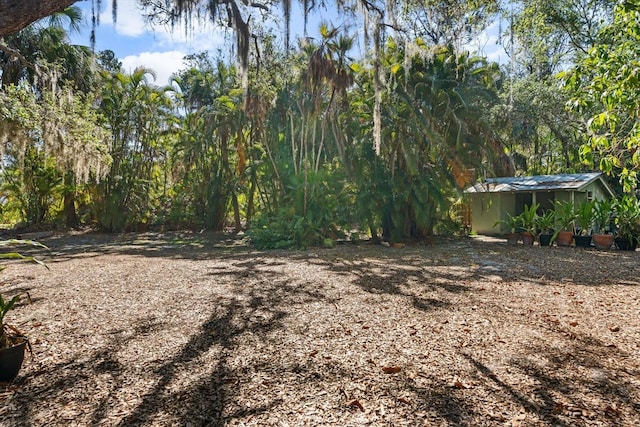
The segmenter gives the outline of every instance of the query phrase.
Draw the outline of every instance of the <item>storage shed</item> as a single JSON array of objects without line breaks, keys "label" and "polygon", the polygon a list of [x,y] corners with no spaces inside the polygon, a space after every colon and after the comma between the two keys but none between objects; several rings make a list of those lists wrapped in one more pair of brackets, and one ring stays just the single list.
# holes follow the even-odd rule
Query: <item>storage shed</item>
[{"label": "storage shed", "polygon": [[612,198],[614,194],[601,173],[581,173],[579,174],[567,174],[496,178],[487,179],[465,190],[470,200],[469,206],[471,211],[471,231],[481,234],[493,234],[508,231],[494,226],[497,221],[507,219],[507,214],[518,215],[523,212],[525,205],[540,204],[540,211],[553,209],[555,201],[560,200],[573,202],[575,206],[583,200],[596,200]]}]

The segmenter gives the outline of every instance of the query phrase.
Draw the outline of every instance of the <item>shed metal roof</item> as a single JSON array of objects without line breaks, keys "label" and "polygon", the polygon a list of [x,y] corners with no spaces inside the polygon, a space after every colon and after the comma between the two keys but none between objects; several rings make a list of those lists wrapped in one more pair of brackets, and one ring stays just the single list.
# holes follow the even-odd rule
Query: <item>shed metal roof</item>
[{"label": "shed metal roof", "polygon": [[602,173],[590,173],[568,174],[513,177],[491,178],[468,188],[465,192],[470,193],[484,193],[517,192],[552,191],[556,190],[573,191],[585,191],[586,186],[597,180],[600,180],[605,189],[613,196],[613,192],[603,179]]}]

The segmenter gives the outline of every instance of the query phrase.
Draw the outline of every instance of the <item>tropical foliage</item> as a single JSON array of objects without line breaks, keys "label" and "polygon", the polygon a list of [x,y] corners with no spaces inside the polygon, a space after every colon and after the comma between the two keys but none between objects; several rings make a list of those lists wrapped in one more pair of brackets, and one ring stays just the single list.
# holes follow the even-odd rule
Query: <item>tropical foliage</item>
[{"label": "tropical foliage", "polygon": [[[143,1],[150,21],[179,24],[204,17],[234,27],[237,60],[204,52],[190,56],[166,88],[155,84],[153,70],[140,68],[126,73],[112,51],[98,52],[70,44],[68,36],[80,20],[76,9],[70,8],[48,20],[38,21],[0,41],[0,144],[4,158],[1,185],[3,222],[41,227],[89,225],[108,231],[185,228],[248,230],[251,240],[261,248],[332,246],[337,239],[356,239],[363,235],[392,242],[427,238],[435,233],[462,230],[460,218],[464,187],[482,177],[586,171],[596,166],[620,179],[628,191],[636,187],[638,160],[636,119],[638,15],[631,7],[605,0],[535,1],[503,3],[487,0],[468,2],[368,2],[358,9],[350,2],[335,2],[347,18],[362,23],[363,36],[326,23],[321,25],[318,39],[302,38],[296,48],[271,29],[249,19],[256,6],[231,2]],[[469,44],[496,19],[509,24],[501,35],[511,59],[501,66],[469,51]],[[292,2],[283,2],[286,23],[290,18]],[[304,2],[305,15],[318,5]],[[358,49],[367,53],[356,59]],[[555,78],[561,69],[564,80]]]},{"label": "tropical foliage", "polygon": [[638,72],[640,52],[640,12],[635,4],[623,2],[616,8],[613,22],[599,33],[601,42],[593,47],[576,68],[563,74],[568,86],[573,92],[574,98],[571,104],[573,108],[589,117],[587,124],[588,143],[582,146],[581,154],[584,161],[589,164],[597,163],[604,172],[618,176],[626,192],[630,192],[637,187],[640,164],[640,125],[637,120],[640,104]]}]

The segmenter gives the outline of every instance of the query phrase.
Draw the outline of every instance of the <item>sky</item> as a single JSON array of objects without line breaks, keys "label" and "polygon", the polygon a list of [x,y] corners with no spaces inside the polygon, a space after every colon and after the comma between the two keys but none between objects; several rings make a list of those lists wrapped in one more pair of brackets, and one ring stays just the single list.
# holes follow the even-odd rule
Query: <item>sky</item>
[{"label": "sky", "polygon": [[[103,0],[100,15],[100,23],[96,30],[96,51],[110,49],[122,63],[125,71],[130,72],[140,65],[155,70],[156,76],[155,85],[166,85],[171,75],[184,67],[183,56],[204,51],[230,53],[229,37],[233,37],[232,30],[197,23],[187,36],[184,29],[179,27],[173,31],[162,26],[151,28],[145,22],[135,0],[118,0],[117,17],[115,24],[112,17],[112,0]],[[502,62],[506,61],[506,54],[496,42],[498,29],[497,21],[469,46],[472,51],[482,52],[491,61]],[[91,6],[90,2],[80,1],[74,4],[84,10],[86,24],[82,33],[72,35],[72,43],[90,45],[90,34]],[[299,19],[292,18],[292,40],[295,40],[295,34],[302,34],[302,23],[300,6],[294,1],[293,13],[298,15]],[[312,17],[308,27],[311,34],[318,29],[320,17]],[[340,24],[338,15],[326,11],[324,16],[336,25]]]}]

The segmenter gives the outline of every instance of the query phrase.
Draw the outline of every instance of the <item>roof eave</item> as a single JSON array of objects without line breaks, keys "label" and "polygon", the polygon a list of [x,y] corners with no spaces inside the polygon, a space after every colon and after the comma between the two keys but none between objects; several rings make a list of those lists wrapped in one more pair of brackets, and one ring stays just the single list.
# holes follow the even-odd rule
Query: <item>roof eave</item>
[{"label": "roof eave", "polygon": [[576,191],[586,191],[586,187],[596,181],[600,181],[600,182],[611,198],[615,197],[615,194],[611,188],[608,184],[603,178],[603,174],[600,174],[590,180],[579,187]]}]

